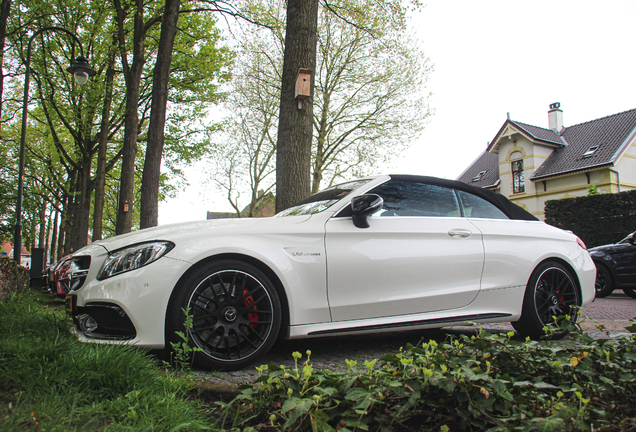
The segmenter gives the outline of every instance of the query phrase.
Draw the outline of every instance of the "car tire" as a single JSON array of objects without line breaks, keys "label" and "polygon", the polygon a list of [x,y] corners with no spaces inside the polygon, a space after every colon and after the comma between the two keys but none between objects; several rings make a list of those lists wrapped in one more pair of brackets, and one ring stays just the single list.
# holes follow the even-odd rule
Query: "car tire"
[{"label": "car tire", "polygon": [[614,290],[614,283],[610,271],[602,264],[596,264],[597,269],[597,273],[595,282],[596,296],[598,298],[603,298],[611,294]]},{"label": "car tire", "polygon": [[[546,336],[544,328],[547,324],[554,323],[554,316],[570,316],[571,322],[575,323],[578,317],[577,310],[572,308],[580,306],[580,297],[578,288],[570,272],[562,264],[552,261],[548,261],[540,264],[533,272],[527,285],[523,301],[521,317],[517,322],[512,322],[513,327],[520,335],[534,339],[539,339]],[[551,339],[558,339],[568,334],[568,330],[558,330],[550,334]]]},{"label": "car tire", "polygon": [[632,298],[636,298],[636,290],[635,290],[632,288],[622,288],[625,294],[630,297]]},{"label": "car tire", "polygon": [[[281,306],[275,287],[266,275],[255,266],[239,260],[219,260],[204,265],[179,282],[169,304],[166,317],[166,347],[169,352],[173,344],[184,341],[176,332],[188,335],[188,344],[195,349],[194,363],[203,368],[224,370],[228,371],[241,369],[253,363],[260,357],[269,351],[278,336],[281,323]],[[192,324],[186,333],[184,309],[188,310],[192,318]]]}]

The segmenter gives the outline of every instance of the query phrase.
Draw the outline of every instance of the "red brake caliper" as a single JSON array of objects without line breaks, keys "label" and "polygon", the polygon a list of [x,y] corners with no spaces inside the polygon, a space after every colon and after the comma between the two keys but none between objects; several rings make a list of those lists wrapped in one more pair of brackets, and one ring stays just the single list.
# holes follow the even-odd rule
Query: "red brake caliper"
[{"label": "red brake caliper", "polygon": [[[245,307],[249,307],[253,305],[254,301],[253,296],[249,294],[249,290],[245,288],[244,288],[242,296],[245,297],[244,302]],[[251,313],[248,313],[248,320],[253,322],[258,321],[258,314],[253,312],[249,312]],[[251,328],[256,328],[256,324],[251,324]],[[258,310],[256,306],[253,306],[253,310]]]}]

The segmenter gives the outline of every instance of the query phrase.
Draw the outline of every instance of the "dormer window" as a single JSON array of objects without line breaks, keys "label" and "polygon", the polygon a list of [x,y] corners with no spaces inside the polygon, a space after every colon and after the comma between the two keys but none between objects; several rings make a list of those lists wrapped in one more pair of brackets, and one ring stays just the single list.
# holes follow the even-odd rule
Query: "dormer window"
[{"label": "dormer window", "polygon": [[487,172],[488,171],[480,171],[473,179],[472,177],[472,182],[476,182],[482,179]]},{"label": "dormer window", "polygon": [[589,148],[583,155],[584,158],[589,157],[590,157],[598,150],[599,146],[597,145]]}]

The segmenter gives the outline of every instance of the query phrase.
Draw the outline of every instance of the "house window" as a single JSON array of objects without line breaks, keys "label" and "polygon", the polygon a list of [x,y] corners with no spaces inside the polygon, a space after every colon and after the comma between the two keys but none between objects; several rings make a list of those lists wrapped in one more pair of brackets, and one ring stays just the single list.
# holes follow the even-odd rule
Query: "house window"
[{"label": "house window", "polygon": [[584,159],[585,157],[589,157],[591,156],[598,150],[599,146],[597,145],[598,146],[593,146],[588,149],[583,155]]},{"label": "house window", "polygon": [[513,193],[521,193],[525,192],[524,181],[523,160],[516,160],[511,162],[511,167],[513,182]]},{"label": "house window", "polygon": [[486,173],[488,171],[480,171],[473,179],[472,177],[472,182],[476,182],[482,179]]}]

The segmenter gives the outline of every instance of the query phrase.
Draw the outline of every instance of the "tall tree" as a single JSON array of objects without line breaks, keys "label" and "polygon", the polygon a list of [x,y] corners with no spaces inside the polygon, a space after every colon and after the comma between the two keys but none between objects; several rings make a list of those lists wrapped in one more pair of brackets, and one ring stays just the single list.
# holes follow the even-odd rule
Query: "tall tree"
[{"label": "tall tree", "polygon": [[161,26],[161,31],[154,70],[151,108],[147,147],[141,186],[140,225],[141,229],[158,225],[158,204],[161,166],[161,162],[163,153],[169,78],[174,42],[177,32],[177,23],[179,16],[180,0],[166,0],[164,13]]},{"label": "tall tree", "polygon": [[104,99],[102,108],[100,128],[98,135],[98,146],[97,167],[95,177],[95,197],[93,209],[93,235],[92,240],[96,241],[103,238],[103,215],[105,203],[105,192],[106,182],[108,142],[110,135],[110,126],[109,122],[111,113],[112,106],[115,71],[116,50],[114,49],[117,44],[113,44],[113,48],[108,58],[108,65],[106,73]]},{"label": "tall tree", "polygon": [[[300,108],[295,96],[296,79],[301,68],[315,72],[318,11],[319,0],[289,0],[287,4],[287,12],[285,46],[282,76],[276,166],[276,212],[284,210],[310,194],[310,174],[313,119],[313,100],[307,98]],[[312,72],[310,88],[314,87],[315,76]]]},{"label": "tall tree", "polygon": [[[416,42],[410,38],[404,23],[399,24],[401,20],[387,17],[378,17],[371,13],[356,14],[350,18],[354,25],[331,13],[327,12],[321,14],[314,121],[314,142],[312,158],[312,193],[317,192],[326,176],[328,186],[345,174],[358,177],[369,174],[369,170],[401,153],[422,130],[430,115],[426,85],[431,68],[427,59]],[[403,10],[396,15],[404,16]]]},{"label": "tall tree", "polygon": [[4,62],[5,45],[7,29],[7,25],[10,11],[11,7],[11,0],[1,0],[0,3],[0,117],[1,119],[2,108],[2,104],[4,84],[4,75],[2,66]]},{"label": "tall tree", "polygon": [[126,114],[125,123],[119,199],[116,228],[116,234],[122,234],[132,231],[132,212],[134,204],[134,193],[137,149],[137,143],[139,132],[139,113],[138,115],[141,78],[146,59],[145,42],[148,30],[160,19],[160,15],[156,14],[151,16],[148,20],[144,22],[144,9],[147,8],[143,0],[135,0],[133,4],[133,27],[132,64],[128,60],[129,56],[126,35],[126,12],[120,0],[113,0],[115,5],[119,39],[120,56],[126,83]]},{"label": "tall tree", "polygon": [[[323,6],[319,11],[316,73],[313,103],[314,125],[311,162],[312,193],[337,181],[370,174],[378,165],[398,155],[414,140],[426,123],[430,114],[426,84],[431,68],[419,44],[409,37],[405,22],[406,10],[395,4],[382,14],[377,10],[379,0],[361,0],[353,3],[359,6],[335,11]],[[264,119],[275,118],[278,113],[267,104],[279,92],[285,36],[283,1],[256,1],[252,8],[261,14],[259,20],[270,22],[269,29],[249,29],[240,35],[241,48],[229,101],[232,114],[229,120],[231,133],[219,145],[219,158],[225,161],[215,176],[225,192],[230,182],[233,189],[232,206],[242,208],[237,203],[237,197],[257,197],[259,189],[267,190],[275,182],[263,176],[256,191],[251,177],[255,167],[239,167],[247,161],[265,160],[256,155],[266,153],[266,140],[260,144],[259,137],[276,134],[275,128],[265,123]],[[245,154],[244,157],[225,158],[225,154]],[[234,162],[233,170],[227,165]],[[251,133],[236,132],[243,130]]]},{"label": "tall tree", "polygon": [[[214,162],[210,167],[215,173],[209,177],[227,197],[238,217],[246,216],[251,217],[255,216],[257,208],[269,197],[275,185],[276,146],[280,97],[280,87],[284,38],[284,27],[271,24],[269,30],[264,30],[251,26],[244,26],[239,60],[233,71],[234,75],[225,105],[232,110],[232,115],[228,118],[223,137],[224,144],[215,145]],[[274,39],[259,37],[260,32],[270,34],[270,30],[277,35]],[[246,207],[242,199],[246,195],[249,200]]]}]

